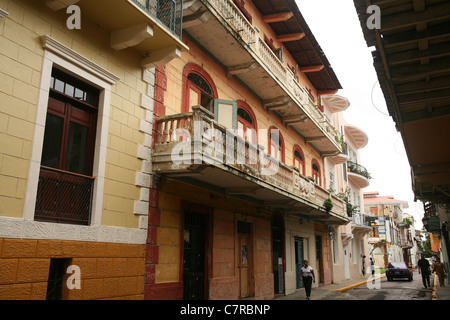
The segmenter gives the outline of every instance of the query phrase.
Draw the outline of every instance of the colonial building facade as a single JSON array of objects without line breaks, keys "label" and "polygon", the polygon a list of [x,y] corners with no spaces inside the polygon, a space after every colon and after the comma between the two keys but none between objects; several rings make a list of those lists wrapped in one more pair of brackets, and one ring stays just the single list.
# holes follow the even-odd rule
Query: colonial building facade
[{"label": "colonial building facade", "polygon": [[370,247],[370,253],[377,265],[381,268],[386,268],[389,262],[403,261],[412,267],[416,258],[414,251],[410,252],[414,247],[414,241],[415,233],[413,224],[414,222],[412,216],[408,215],[405,211],[409,206],[408,202],[396,199],[392,196],[380,196],[378,192],[368,192],[364,194],[365,214],[369,217],[373,229],[370,233],[369,241]]},{"label": "colonial building facade", "polygon": [[[147,238],[151,135],[155,71],[154,67],[171,59],[187,48],[181,41],[181,27],[169,29],[162,18],[144,1],[110,1],[0,0],[0,7],[0,124],[0,299],[144,299],[145,246]],[[171,14],[176,17],[175,7]]]},{"label": "colonial building facade", "polygon": [[[295,292],[304,287],[298,274],[305,258],[317,271],[317,285],[331,284],[333,268],[329,233],[330,227],[349,223],[344,201],[326,188],[325,158],[343,153],[340,133],[326,116],[322,107],[322,97],[336,94],[340,85],[294,2],[280,1],[271,4],[247,1],[192,1],[183,10],[183,41],[191,49],[160,69],[164,72],[165,88],[155,100],[163,101],[155,115],[154,148],[152,152],[153,185],[150,194],[150,220],[146,267],[146,299],[240,299],[244,298],[269,299],[277,295]],[[328,201],[333,208],[325,207]]]},{"label": "colonial building facade", "polygon": [[[302,289],[299,271],[305,258],[317,272],[316,287],[341,280],[358,273],[361,255],[366,249],[361,243],[366,231],[348,211],[348,203],[356,204],[364,183],[359,170],[351,181],[350,161],[359,162],[357,149],[365,146],[368,138],[355,127],[346,124],[339,114],[346,109],[346,99],[335,95],[342,87],[293,0],[267,2],[228,0],[167,1],[123,0],[118,1],[38,0],[0,0],[0,185],[0,299],[268,299]],[[352,199],[338,194],[353,187]],[[345,155],[349,145],[355,152],[355,159]]]}]

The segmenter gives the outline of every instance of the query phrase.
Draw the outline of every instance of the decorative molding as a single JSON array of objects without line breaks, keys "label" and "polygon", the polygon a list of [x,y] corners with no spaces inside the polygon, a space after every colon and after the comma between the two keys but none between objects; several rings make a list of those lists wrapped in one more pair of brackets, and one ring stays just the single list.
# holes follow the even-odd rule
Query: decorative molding
[{"label": "decorative molding", "polygon": [[139,228],[146,230],[148,228],[149,214],[149,197],[151,181],[151,154],[153,123],[154,99],[155,73],[155,68],[144,68],[142,75],[142,79],[147,85],[146,93],[142,93],[140,107],[144,109],[146,114],[146,118],[140,120],[140,124],[139,131],[144,132],[144,139],[143,144],[139,144],[137,150],[137,158],[142,161],[142,167],[140,172],[136,172],[136,186],[140,187],[140,199],[134,201],[134,214],[139,216]]},{"label": "decorative molding", "polygon": [[52,38],[47,35],[44,35],[40,37],[43,48],[53,53],[70,61],[70,62],[86,71],[91,73],[95,76],[100,78],[104,81],[112,85],[119,81],[120,77],[117,76],[98,65],[71,49]]},{"label": "decorative molding", "polygon": [[51,239],[79,241],[102,242],[133,244],[146,244],[147,231],[142,229],[125,228],[109,226],[85,226],[66,224],[43,222],[22,219],[16,218],[0,217],[0,238],[36,239]]},{"label": "decorative molding", "polygon": [[9,15],[10,14],[6,11],[0,8],[0,20],[4,17]]}]

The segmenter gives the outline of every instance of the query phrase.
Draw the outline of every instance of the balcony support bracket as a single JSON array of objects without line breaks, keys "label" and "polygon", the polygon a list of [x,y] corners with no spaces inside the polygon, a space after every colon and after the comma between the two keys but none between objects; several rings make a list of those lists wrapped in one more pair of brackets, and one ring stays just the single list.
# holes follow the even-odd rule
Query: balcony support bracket
[{"label": "balcony support bracket", "polygon": [[180,58],[181,56],[181,49],[178,47],[168,47],[170,48],[166,48],[155,51],[148,54],[141,62],[141,66],[145,69],[156,67],[167,63],[176,58]]},{"label": "balcony support bracket", "polygon": [[111,47],[116,50],[120,50],[137,45],[143,41],[148,38],[153,37],[153,28],[149,24],[145,23],[118,30],[111,33]]}]

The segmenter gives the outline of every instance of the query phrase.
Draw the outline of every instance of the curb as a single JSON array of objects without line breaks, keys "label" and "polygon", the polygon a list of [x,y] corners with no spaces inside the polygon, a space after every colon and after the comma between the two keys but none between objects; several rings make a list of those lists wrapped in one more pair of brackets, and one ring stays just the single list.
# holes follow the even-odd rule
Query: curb
[{"label": "curb", "polygon": [[338,289],[333,289],[329,291],[341,292],[349,290],[359,286],[367,283],[371,281],[383,278],[387,277],[385,276],[387,275],[382,275],[382,276],[372,279],[368,279],[368,280],[351,285]]}]

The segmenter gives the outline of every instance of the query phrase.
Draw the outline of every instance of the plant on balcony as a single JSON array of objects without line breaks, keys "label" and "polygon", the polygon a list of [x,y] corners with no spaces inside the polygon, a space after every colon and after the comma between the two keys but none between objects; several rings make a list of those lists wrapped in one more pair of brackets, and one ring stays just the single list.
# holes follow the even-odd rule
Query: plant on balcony
[{"label": "plant on balcony", "polygon": [[323,205],[327,213],[331,211],[333,207],[333,204],[331,198],[327,198],[324,202]]},{"label": "plant on balcony", "polygon": [[404,218],[403,220],[404,224],[405,222],[408,228],[413,224],[412,220],[408,218]]},{"label": "plant on balcony", "polygon": [[350,191],[348,187],[346,190],[337,194],[337,198],[338,197],[344,201],[346,205],[346,209],[348,217],[353,217],[353,215],[359,211],[359,207],[355,205],[352,204],[349,200],[349,195]]}]

